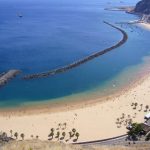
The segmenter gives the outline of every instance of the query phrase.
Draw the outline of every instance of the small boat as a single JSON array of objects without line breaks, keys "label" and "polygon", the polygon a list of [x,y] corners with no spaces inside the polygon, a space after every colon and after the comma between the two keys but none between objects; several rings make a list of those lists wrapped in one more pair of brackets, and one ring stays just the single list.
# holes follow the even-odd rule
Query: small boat
[{"label": "small boat", "polygon": [[21,14],[17,14],[19,18],[22,18],[24,16]]}]

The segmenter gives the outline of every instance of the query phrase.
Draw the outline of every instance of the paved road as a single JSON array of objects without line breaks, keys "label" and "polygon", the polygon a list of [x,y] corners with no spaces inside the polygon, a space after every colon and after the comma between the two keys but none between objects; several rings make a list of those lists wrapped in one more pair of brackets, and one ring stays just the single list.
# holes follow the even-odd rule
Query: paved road
[{"label": "paved road", "polygon": [[84,145],[98,145],[96,144],[101,145],[99,144],[104,145],[113,145],[114,144],[119,145],[117,144],[127,142],[125,140],[127,136],[128,135],[123,135],[116,137],[107,139],[94,141],[84,142],[77,143],[75,144]]}]

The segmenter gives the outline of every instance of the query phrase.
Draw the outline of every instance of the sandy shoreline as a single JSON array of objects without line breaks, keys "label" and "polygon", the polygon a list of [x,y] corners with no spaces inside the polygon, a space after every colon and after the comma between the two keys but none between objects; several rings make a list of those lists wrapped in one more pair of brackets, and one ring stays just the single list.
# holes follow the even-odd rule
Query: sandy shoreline
[{"label": "sandy shoreline", "polygon": [[137,25],[141,27],[150,31],[150,24],[148,23],[137,23]]},{"label": "sandy shoreline", "polygon": [[[89,100],[85,102],[84,99],[80,102],[76,101],[69,104],[68,101],[63,101],[61,106],[57,108],[57,104],[61,102],[53,104],[54,103],[48,103],[44,105],[39,105],[34,108],[34,104],[32,107],[23,109],[22,107],[17,109],[0,109],[0,130],[6,132],[10,135],[10,130],[14,132],[18,132],[19,134],[24,133],[25,135],[25,139],[31,139],[32,134],[35,138],[37,134],[41,140],[47,140],[51,128],[55,128],[55,131],[58,127],[58,123],[63,125],[60,127],[60,133],[65,132],[66,134],[65,140],[69,138],[68,134],[74,127],[80,135],[78,142],[83,142],[88,141],[99,140],[118,136],[126,134],[126,121],[131,119],[135,122],[144,122],[144,115],[148,113],[144,111],[147,104],[150,109],[150,100],[149,102],[150,94],[150,77],[149,68],[148,66],[146,75],[145,75],[134,84],[133,84],[119,93],[112,95],[108,97],[103,97]],[[137,25],[139,25],[150,30],[150,24],[141,23]],[[131,103],[137,103],[138,105],[135,110]],[[72,139],[67,141],[72,144]],[[117,121],[118,117],[120,123],[119,125]],[[64,127],[64,123],[66,123],[66,127]],[[124,113],[124,118],[121,117]]]},{"label": "sandy shoreline", "polygon": [[[62,123],[67,123],[67,126],[64,131],[67,133],[74,127],[80,134],[78,142],[82,142],[87,141],[104,139],[113,137],[125,134],[126,132],[125,124],[125,120],[132,118],[136,122],[143,122],[143,116],[148,112],[144,112],[145,106],[150,104],[149,100],[150,94],[150,75],[148,74],[145,78],[140,81],[136,86],[134,86],[128,90],[124,91],[120,96],[113,97],[107,101],[102,102],[93,104],[90,107],[90,102],[88,106],[88,104],[80,103],[80,107],[75,109],[71,105],[70,107],[66,106],[62,112],[53,112],[46,109],[45,113],[41,108],[41,111],[38,115],[34,113],[29,115],[25,113],[20,116],[18,111],[17,115],[13,112],[1,112],[0,120],[1,126],[0,130],[4,131],[10,134],[9,131],[13,129],[13,132],[24,133],[26,139],[30,139],[32,135],[38,135],[41,140],[47,140],[51,128],[57,128],[59,123],[64,124]],[[123,112],[125,115],[124,120],[120,126],[116,125],[116,120],[122,116]],[[131,104],[137,102],[138,104],[137,108],[134,110]],[[143,108],[140,112],[140,104],[143,104]],[[67,142],[72,142],[71,140]],[[99,101],[99,99],[96,100]]]}]

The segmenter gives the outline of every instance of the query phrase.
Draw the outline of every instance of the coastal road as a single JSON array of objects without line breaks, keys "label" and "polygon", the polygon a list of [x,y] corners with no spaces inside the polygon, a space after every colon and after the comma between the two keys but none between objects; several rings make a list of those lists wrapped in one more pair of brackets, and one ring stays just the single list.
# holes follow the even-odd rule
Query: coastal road
[{"label": "coastal road", "polygon": [[124,141],[126,140],[127,135],[122,135],[120,136],[111,138],[102,140],[99,140],[86,142],[74,143],[77,144],[85,146],[89,146],[92,145],[90,146],[95,145],[123,145],[128,142]]}]

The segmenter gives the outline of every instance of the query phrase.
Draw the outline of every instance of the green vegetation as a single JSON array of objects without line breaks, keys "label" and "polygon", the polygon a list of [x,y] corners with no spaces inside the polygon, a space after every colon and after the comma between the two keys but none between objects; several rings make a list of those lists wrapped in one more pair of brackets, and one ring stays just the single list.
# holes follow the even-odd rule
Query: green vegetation
[{"label": "green vegetation", "polygon": [[145,141],[143,140],[147,141],[150,141],[150,131],[146,130],[148,131],[145,131],[142,124],[134,123],[132,124],[127,128],[128,130],[127,135],[128,133],[128,137],[127,140],[131,141],[135,141],[139,140],[142,141],[140,140]]},{"label": "green vegetation", "polygon": [[130,125],[132,126],[127,129],[130,131],[127,132],[129,139],[134,141],[137,140],[138,140],[139,136],[140,138],[142,134],[143,136],[144,132],[141,125],[142,124],[134,123]]}]

